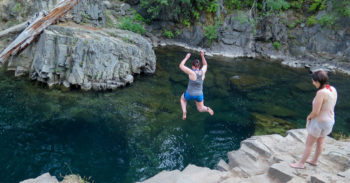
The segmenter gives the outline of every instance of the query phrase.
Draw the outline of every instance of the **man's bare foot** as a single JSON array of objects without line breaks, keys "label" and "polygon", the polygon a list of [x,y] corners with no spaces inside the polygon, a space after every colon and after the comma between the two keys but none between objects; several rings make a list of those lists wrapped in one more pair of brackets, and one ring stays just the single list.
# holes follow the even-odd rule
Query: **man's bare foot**
[{"label": "man's bare foot", "polygon": [[317,166],[317,162],[315,162],[311,160],[312,161],[306,161],[306,163],[310,164],[312,166]]},{"label": "man's bare foot", "polygon": [[214,111],[209,107],[207,107],[207,109],[210,115],[214,115]]},{"label": "man's bare foot", "polygon": [[186,116],[187,112],[184,112],[182,118],[184,120],[186,120]]},{"label": "man's bare foot", "polygon": [[297,163],[289,164],[290,167],[298,169],[305,169],[305,166],[298,162]]}]

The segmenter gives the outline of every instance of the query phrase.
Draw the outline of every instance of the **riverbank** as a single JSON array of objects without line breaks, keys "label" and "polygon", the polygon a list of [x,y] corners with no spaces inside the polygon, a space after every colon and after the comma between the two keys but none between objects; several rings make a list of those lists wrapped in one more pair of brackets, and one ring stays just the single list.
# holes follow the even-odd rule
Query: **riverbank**
[{"label": "riverbank", "polygon": [[[328,72],[337,72],[345,74],[350,76],[350,63],[327,62],[321,63],[316,60],[304,60],[285,55],[279,54],[268,54],[262,55],[254,53],[249,53],[251,54],[246,55],[239,51],[232,50],[228,51],[217,49],[213,49],[190,45],[184,42],[171,40],[167,39],[157,39],[152,41],[154,48],[175,47],[186,50],[192,52],[199,52],[204,49],[205,55],[214,59],[241,58],[249,58],[264,59],[268,59],[274,61],[279,62],[283,65],[294,68],[308,68],[312,72],[317,70],[322,69]],[[149,36],[150,39],[154,38],[154,36]]]},{"label": "riverbank", "polygon": [[180,182],[199,183],[229,183],[234,182],[257,183],[275,183],[286,182],[290,183],[313,182],[325,183],[328,182],[350,182],[350,142],[338,141],[326,136],[324,150],[320,158],[317,166],[313,166],[306,164],[305,169],[294,169],[288,166],[290,163],[298,161],[301,157],[304,149],[307,133],[305,129],[289,130],[286,137],[276,135],[254,136],[241,142],[241,148],[235,151],[228,152],[228,163],[222,160],[218,163],[216,170],[209,169],[204,167],[200,167],[193,165],[189,165],[181,171],[180,170],[164,171],[141,183],[175,183]]},{"label": "riverbank", "polygon": [[[306,169],[294,169],[289,167],[289,164],[299,160],[303,152],[307,133],[305,129],[289,130],[285,137],[276,134],[272,135],[254,136],[242,141],[240,149],[233,151],[227,153],[229,159],[228,163],[222,160],[218,163],[216,169],[211,169],[190,164],[182,170],[163,171],[152,177],[139,183],[177,183],[181,182],[196,183],[230,183],[237,182],[254,183],[258,182],[263,183],[275,183],[286,182],[290,183],[313,182],[325,183],[328,182],[350,182],[350,142],[338,141],[326,136],[324,150],[320,158],[317,166],[313,166],[306,164]],[[45,176],[45,183],[58,183],[57,178],[46,175],[37,178],[21,182],[22,183],[31,183],[34,181],[41,182]],[[70,183],[80,183],[80,182],[72,180]],[[61,183],[65,183],[64,179]]]}]

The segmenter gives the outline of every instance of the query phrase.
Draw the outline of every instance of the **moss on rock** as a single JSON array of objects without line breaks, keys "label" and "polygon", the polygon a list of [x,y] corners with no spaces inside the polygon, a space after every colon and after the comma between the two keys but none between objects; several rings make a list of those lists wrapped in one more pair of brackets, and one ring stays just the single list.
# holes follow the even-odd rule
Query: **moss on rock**
[{"label": "moss on rock", "polygon": [[275,134],[285,135],[287,130],[294,129],[298,127],[294,124],[282,119],[267,115],[256,113],[252,113],[252,116],[255,122],[255,130],[254,135],[258,135]]}]

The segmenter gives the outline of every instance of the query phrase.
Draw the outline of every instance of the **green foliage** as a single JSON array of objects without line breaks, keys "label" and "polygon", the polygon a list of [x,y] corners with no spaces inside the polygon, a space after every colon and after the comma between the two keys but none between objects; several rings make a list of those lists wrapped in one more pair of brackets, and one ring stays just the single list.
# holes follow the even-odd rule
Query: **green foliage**
[{"label": "green foliage", "polygon": [[134,14],[134,18],[133,19],[138,22],[149,23],[150,23],[150,21],[145,19],[143,16],[135,11]]},{"label": "green foliage", "polygon": [[220,23],[218,22],[214,25],[209,25],[205,27],[204,28],[205,32],[205,36],[208,40],[209,45],[211,45],[214,39],[215,41],[218,37],[218,28],[220,25]]},{"label": "green foliage", "polygon": [[280,43],[276,41],[272,43],[274,44],[273,45],[276,50],[280,50],[281,45],[280,44]]},{"label": "green foliage", "polygon": [[136,33],[143,34],[141,35],[145,34],[146,31],[142,25],[138,23],[133,21],[130,17],[125,17],[127,18],[122,19],[120,24],[117,26],[122,29],[131,31]]},{"label": "green foliage", "polygon": [[175,36],[180,36],[181,34],[182,33],[178,30],[176,30],[175,34],[177,35]]},{"label": "green foliage", "polygon": [[23,8],[21,4],[17,2],[13,8],[12,9],[13,12],[18,13],[22,12],[23,10]]},{"label": "green foliage", "polygon": [[193,11],[192,13],[195,19],[198,20],[200,16],[200,13],[197,11]]},{"label": "green foliage", "polygon": [[313,26],[313,25],[317,24],[317,20],[316,20],[315,16],[310,16],[307,20],[306,24],[309,26]]},{"label": "green foliage", "polygon": [[342,15],[350,18],[350,3],[349,1],[347,5],[346,3],[346,7],[345,5],[344,8],[340,10],[340,12]]},{"label": "green foliage", "polygon": [[342,141],[346,140],[349,141],[350,139],[350,135],[348,134],[344,134],[346,133],[339,131],[341,132],[334,132],[334,131],[329,135],[332,137],[337,140],[344,140]]},{"label": "green foliage", "polygon": [[322,27],[326,27],[330,28],[336,23],[337,19],[337,17],[333,15],[325,14],[327,15],[323,15],[320,19],[319,17],[318,22]]},{"label": "green foliage", "polygon": [[8,23],[8,26],[10,26],[14,25],[14,22],[11,20],[10,20],[6,23]]},{"label": "green foliage", "polygon": [[344,9],[343,14],[345,16],[350,17],[350,7],[348,7]]},{"label": "green foliage", "polygon": [[114,23],[111,17],[112,16],[109,10],[105,10],[106,24],[107,27],[112,28],[114,27]]},{"label": "green foliage", "polygon": [[90,16],[86,13],[84,12],[80,15],[82,15],[82,21],[83,23],[87,23],[90,18]]},{"label": "green foliage", "polygon": [[290,5],[286,0],[267,0],[266,2],[266,6],[268,10],[273,11],[278,11],[285,10],[289,9]]},{"label": "green foliage", "polygon": [[309,8],[310,13],[311,12],[314,12],[318,10],[322,10],[325,9],[326,4],[326,0],[314,0],[314,1]]},{"label": "green foliage", "polygon": [[189,19],[184,19],[183,21],[182,19],[182,24],[188,27],[190,27],[191,23]]},{"label": "green foliage", "polygon": [[145,9],[147,13],[147,15],[151,20],[158,19],[160,15],[166,14],[168,19],[169,18],[175,21],[182,22],[186,26],[191,26],[191,20],[195,20],[199,19],[200,13],[204,11],[209,13],[213,13],[217,11],[219,6],[218,5],[217,0],[140,0],[141,7]]},{"label": "green foliage", "polygon": [[242,1],[240,0],[225,0],[224,3],[225,1],[225,6],[229,9],[241,9],[242,7]]},{"label": "green foliage", "polygon": [[[224,0],[224,3],[225,7],[231,10],[236,9],[240,9],[249,8],[253,5],[254,1],[255,0]],[[259,2],[258,5],[260,4]]]},{"label": "green foliage", "polygon": [[131,42],[128,36],[124,37],[122,37],[123,41],[127,43],[130,43]]},{"label": "green foliage", "polygon": [[206,11],[209,13],[213,13],[217,12],[217,11],[219,7],[219,6],[216,0],[211,2],[210,2],[208,6],[206,7]]},{"label": "green foliage", "polygon": [[301,19],[298,20],[289,24],[288,25],[289,28],[292,29],[296,27],[298,25],[304,21]]},{"label": "green foliage", "polygon": [[241,11],[239,11],[237,16],[235,17],[233,17],[233,19],[237,20],[241,23],[240,24],[248,23],[249,21],[249,19],[247,15],[246,15]]},{"label": "green foliage", "polygon": [[169,30],[166,30],[163,32],[163,36],[170,39],[174,38],[174,36],[173,32]]},{"label": "green foliage", "polygon": [[292,2],[291,1],[290,6],[295,9],[300,9],[298,10],[302,9],[302,6],[304,2],[304,0],[296,0]]},{"label": "green foliage", "polygon": [[288,24],[288,27],[292,29],[296,27],[296,23],[294,22],[290,24]]}]

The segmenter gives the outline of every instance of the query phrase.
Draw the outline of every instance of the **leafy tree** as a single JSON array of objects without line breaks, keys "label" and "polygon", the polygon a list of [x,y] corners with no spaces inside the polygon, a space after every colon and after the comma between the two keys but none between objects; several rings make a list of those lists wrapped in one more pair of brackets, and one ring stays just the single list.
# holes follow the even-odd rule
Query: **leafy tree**
[{"label": "leafy tree", "polygon": [[218,7],[217,0],[140,0],[141,7],[147,11],[147,15],[151,20],[164,19],[164,15],[168,20],[170,20],[177,22],[181,22],[187,25],[192,23],[190,20],[197,20],[201,12],[213,13],[217,11]]}]

